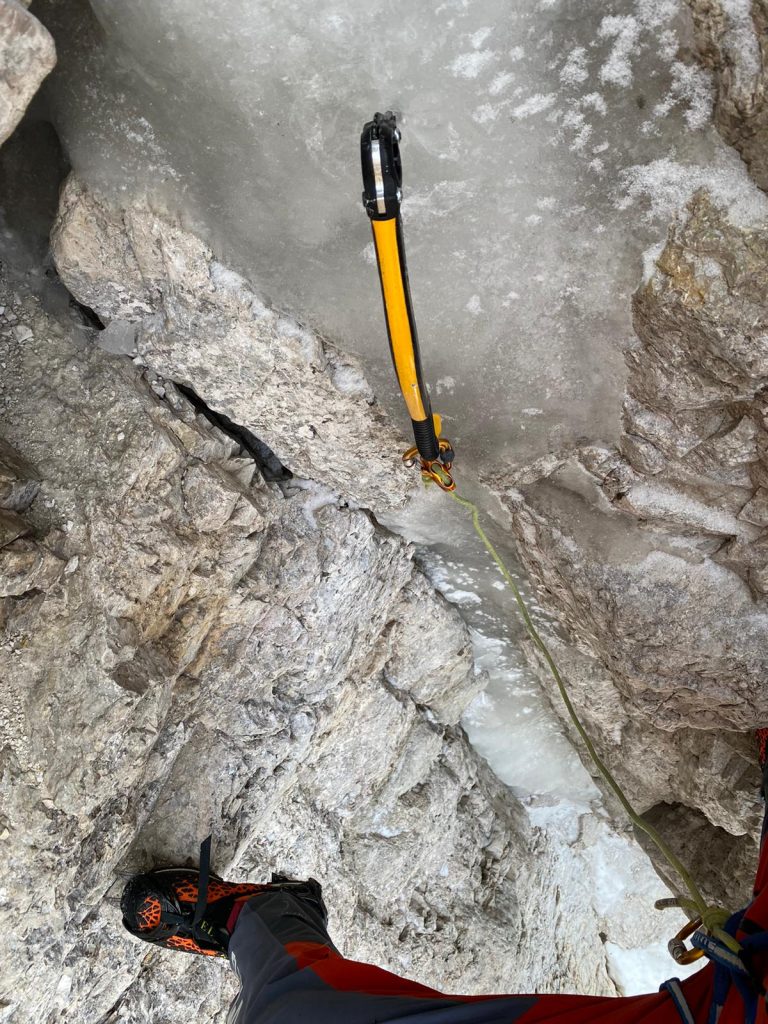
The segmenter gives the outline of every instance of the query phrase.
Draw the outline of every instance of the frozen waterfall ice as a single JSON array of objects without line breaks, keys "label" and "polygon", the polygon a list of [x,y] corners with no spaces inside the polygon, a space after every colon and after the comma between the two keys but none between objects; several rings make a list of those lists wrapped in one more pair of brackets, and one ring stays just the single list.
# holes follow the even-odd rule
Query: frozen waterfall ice
[{"label": "frozen waterfall ice", "polygon": [[368,224],[360,205],[359,130],[375,109],[391,107],[401,116],[405,173],[404,215],[415,308],[436,405],[463,460],[517,464],[582,438],[610,439],[616,429],[624,369],[621,348],[630,342],[629,296],[638,281],[643,251],[659,239],[671,210],[704,181],[716,178],[725,202],[756,205],[745,172],[709,126],[710,81],[697,65],[682,60],[691,30],[679,0],[619,0],[608,7],[597,0],[441,0],[415,5],[405,0],[287,0],[279,5],[248,0],[135,0],[128,4],[86,0],[37,0],[33,9],[55,33],[61,61],[49,88],[59,128],[79,177],[121,195],[141,189],[203,231],[223,259],[243,272],[265,299],[364,357],[374,388],[402,418],[391,378]]}]

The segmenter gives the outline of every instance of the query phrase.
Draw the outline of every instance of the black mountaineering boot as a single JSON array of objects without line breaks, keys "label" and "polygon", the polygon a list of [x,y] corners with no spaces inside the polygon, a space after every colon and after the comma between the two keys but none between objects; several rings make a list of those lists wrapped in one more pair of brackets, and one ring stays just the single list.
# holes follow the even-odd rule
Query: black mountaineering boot
[{"label": "black mountaineering boot", "polygon": [[201,846],[200,869],[176,868],[158,869],[132,877],[125,886],[121,900],[123,923],[127,930],[142,940],[171,949],[209,956],[226,956],[229,939],[227,923],[236,904],[270,888],[266,885],[227,882],[209,873],[210,837]]},{"label": "black mountaineering boot", "polygon": [[237,912],[247,900],[259,894],[283,889],[309,904],[326,924],[327,912],[322,896],[322,888],[316,880],[298,881],[274,873],[270,884],[226,882],[209,871],[211,836],[201,846],[199,870],[188,868],[164,868],[133,876],[122,891],[121,904],[124,926],[133,935],[145,941],[171,949],[209,956],[227,957],[231,931],[237,919]]}]

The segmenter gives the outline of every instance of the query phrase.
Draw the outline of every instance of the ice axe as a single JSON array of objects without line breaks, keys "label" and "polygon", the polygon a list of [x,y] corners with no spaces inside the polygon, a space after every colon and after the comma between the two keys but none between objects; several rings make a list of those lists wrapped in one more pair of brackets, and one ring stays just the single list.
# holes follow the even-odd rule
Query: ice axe
[{"label": "ice axe", "polygon": [[412,423],[415,445],[402,456],[407,465],[419,463],[423,479],[451,492],[455,486],[450,472],[454,454],[450,441],[441,437],[441,418],[432,412],[429,395],[423,379],[417,333],[411,300],[400,211],[402,196],[402,170],[399,145],[401,136],[393,113],[389,111],[384,114],[378,113],[363,128],[361,139],[363,185],[363,203],[371,222],[391,354],[399,385]]}]

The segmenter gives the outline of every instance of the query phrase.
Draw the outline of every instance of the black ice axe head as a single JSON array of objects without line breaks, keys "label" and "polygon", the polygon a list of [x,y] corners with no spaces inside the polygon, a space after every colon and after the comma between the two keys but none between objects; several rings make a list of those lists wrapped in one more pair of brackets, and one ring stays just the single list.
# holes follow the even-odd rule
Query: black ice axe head
[{"label": "black ice axe head", "polygon": [[399,213],[402,196],[402,168],[399,149],[400,133],[396,126],[396,116],[391,110],[383,114],[377,112],[371,121],[365,124],[361,137],[361,154],[364,190],[363,203],[371,220],[384,220],[396,217]]}]

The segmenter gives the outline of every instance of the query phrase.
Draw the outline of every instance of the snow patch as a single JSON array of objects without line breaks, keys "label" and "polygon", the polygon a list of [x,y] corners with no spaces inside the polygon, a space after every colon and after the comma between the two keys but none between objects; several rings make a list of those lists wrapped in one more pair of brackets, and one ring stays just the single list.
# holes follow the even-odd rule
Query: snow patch
[{"label": "snow patch", "polygon": [[495,60],[496,54],[488,49],[461,54],[455,58],[450,66],[451,70],[456,77],[471,79],[477,78],[484,69]]},{"label": "snow patch", "polygon": [[740,227],[754,227],[763,224],[768,216],[768,198],[755,186],[737,155],[728,151],[722,151],[717,162],[705,167],[680,163],[670,158],[662,158],[643,165],[635,165],[622,172],[619,179],[626,193],[616,204],[619,209],[626,209],[639,200],[648,201],[647,219],[666,221],[682,211],[697,190],[706,189],[716,204],[723,208],[729,222]]},{"label": "snow patch", "polygon": [[515,118],[524,119],[549,109],[553,106],[556,101],[557,97],[555,93],[545,94],[537,93],[530,97],[525,101],[513,109],[512,113]]},{"label": "snow patch", "polygon": [[665,242],[661,241],[651,246],[642,253],[643,270],[642,282],[644,285],[648,283],[656,272],[656,262],[665,248]]},{"label": "snow patch", "polygon": [[470,36],[470,41],[473,48],[478,49],[485,43],[493,31],[492,27],[486,26],[479,29]]},{"label": "snow patch", "polygon": [[351,363],[345,362],[339,362],[331,367],[331,378],[336,389],[343,394],[353,396],[363,396],[372,400],[373,396],[370,387],[360,368]]},{"label": "snow patch", "polygon": [[570,53],[560,71],[559,77],[563,84],[575,86],[583,82],[588,78],[587,61],[587,50],[583,47],[576,47]]},{"label": "snow patch", "polygon": [[328,506],[339,506],[339,497],[338,493],[313,481],[295,477],[286,483],[286,493],[293,497],[303,491],[305,497],[302,503],[302,512],[306,520],[313,529],[317,529],[318,525],[315,513]]},{"label": "snow patch", "polygon": [[516,75],[511,72],[501,72],[494,77],[489,87],[488,91],[491,96],[497,96],[501,93],[511,84],[515,81]]},{"label": "snow patch", "polygon": [[670,89],[666,97],[654,107],[651,119],[643,124],[643,132],[647,134],[656,129],[656,122],[670,113],[675,106],[679,105],[684,108],[684,119],[688,128],[694,131],[707,127],[711,121],[714,94],[710,75],[698,67],[675,61],[671,64],[672,81]]},{"label": "snow patch", "polygon": [[751,12],[752,0],[719,0],[727,19],[727,27],[724,46],[732,61],[737,86],[741,89],[752,89],[752,78],[760,74],[761,68],[760,48]]},{"label": "snow patch", "polygon": [[240,297],[247,292],[250,296],[250,288],[244,277],[220,262],[214,260],[210,264],[210,279],[215,288],[222,291],[228,291]]},{"label": "snow patch", "polygon": [[613,15],[604,17],[598,29],[598,36],[603,39],[615,39],[614,44],[609,56],[600,69],[599,77],[602,82],[626,88],[632,84],[633,75],[630,57],[637,49],[640,32],[640,26],[636,18],[630,15],[620,16]]}]

